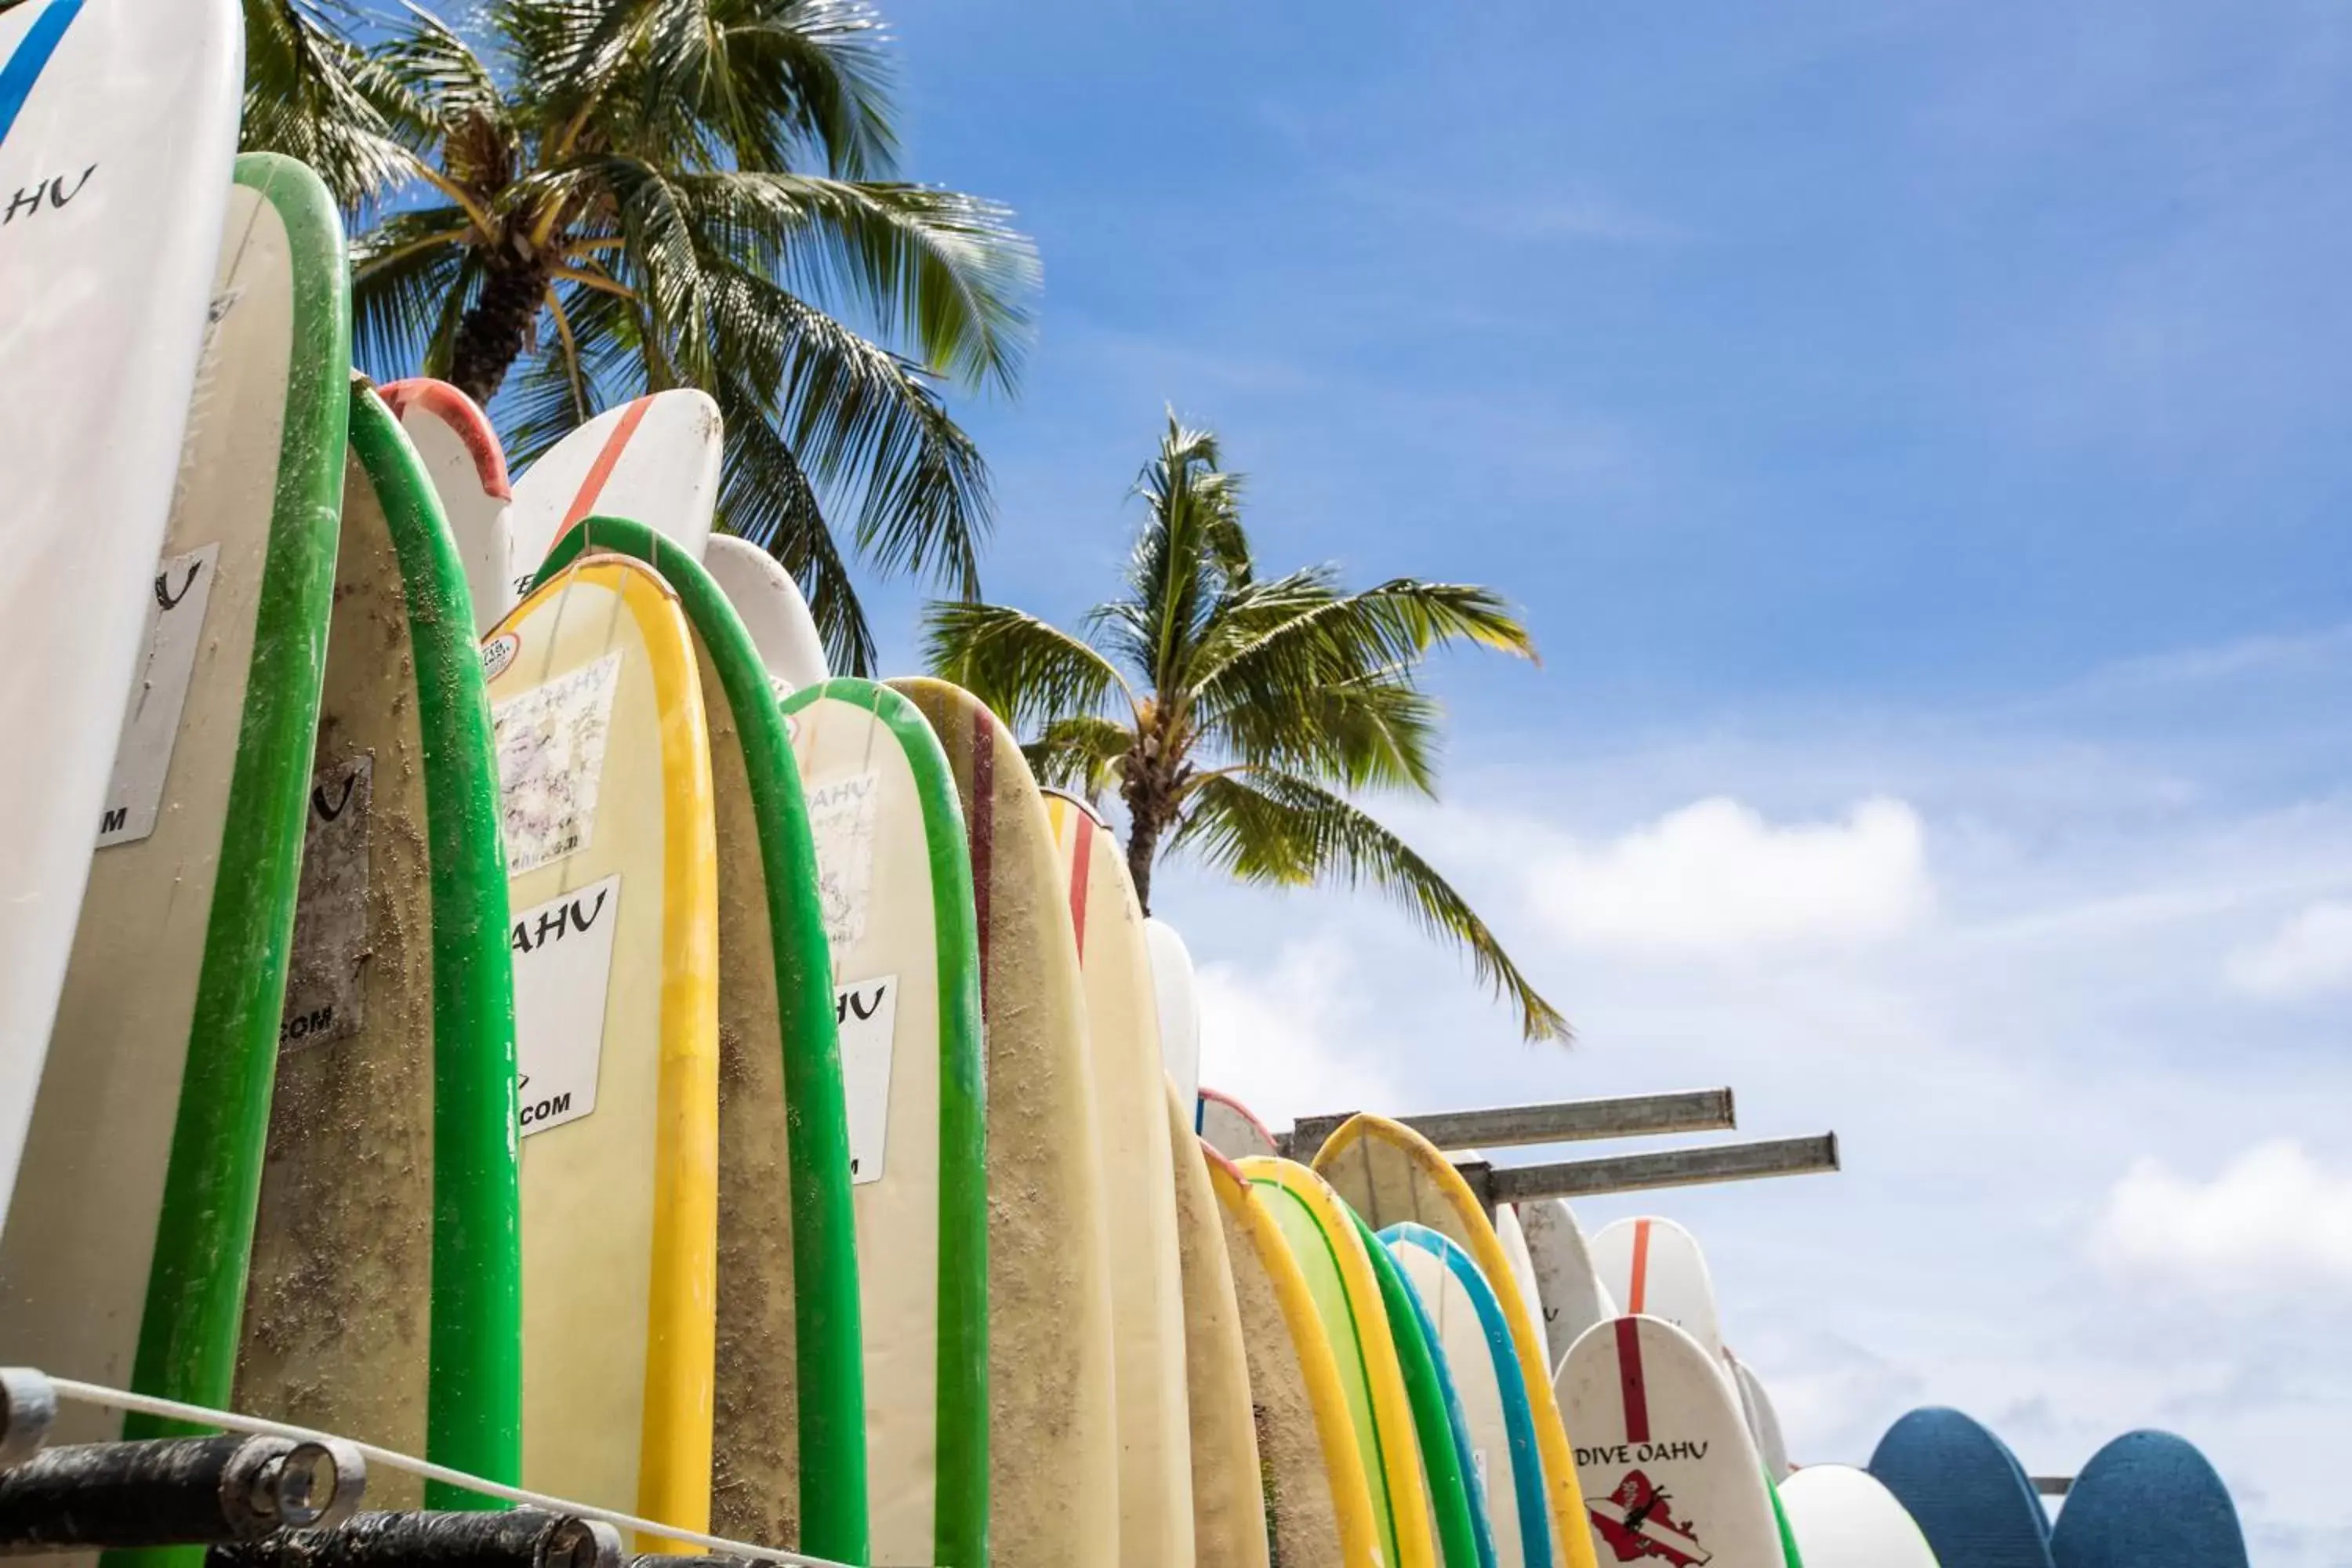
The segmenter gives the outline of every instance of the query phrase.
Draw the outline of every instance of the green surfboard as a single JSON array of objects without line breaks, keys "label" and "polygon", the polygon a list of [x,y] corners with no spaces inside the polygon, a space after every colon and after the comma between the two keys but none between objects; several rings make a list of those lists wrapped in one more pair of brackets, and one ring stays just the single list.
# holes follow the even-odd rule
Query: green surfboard
[{"label": "green surfboard", "polygon": [[[142,668],[122,712],[89,717],[122,730],[63,996],[0,1257],[0,1338],[13,1356],[53,1373],[214,1406],[230,1400],[266,1137],[322,680],[346,453],[351,331],[348,270],[335,205],[314,174],[290,159],[259,153],[238,159],[174,502],[159,565]],[[113,1436],[110,1420],[75,1409],[57,1424],[58,1441]],[[155,1436],[163,1424],[133,1416],[123,1435]]]},{"label": "green surfboard", "polygon": [[[462,564],[430,480],[408,439],[371,387],[355,382],[325,680],[313,756],[300,884],[245,1312],[236,1408],[358,1437],[512,1485],[520,1479],[520,1296],[513,1005],[506,882],[488,708]],[[471,1493],[386,1474],[371,1486],[377,1506],[489,1507]]]},{"label": "green surfboard", "polygon": [[717,1352],[712,1526],[715,1531],[851,1563],[866,1562],[869,1540],[858,1268],[840,1052],[815,855],[798,767],[766,671],[742,622],[719,586],[683,547],[639,522],[600,516],[586,519],[560,539],[539,573],[546,582],[585,552],[619,553],[650,565],[674,590],[694,636],[711,749],[719,873],[720,1067]]},{"label": "green surfboard", "polygon": [[1352,1210],[1349,1213],[1375,1274],[1411,1404],[1437,1534],[1445,1568],[1494,1568],[1493,1548],[1463,1445],[1458,1405],[1443,1363],[1443,1352],[1429,1335],[1427,1311],[1376,1234]]}]

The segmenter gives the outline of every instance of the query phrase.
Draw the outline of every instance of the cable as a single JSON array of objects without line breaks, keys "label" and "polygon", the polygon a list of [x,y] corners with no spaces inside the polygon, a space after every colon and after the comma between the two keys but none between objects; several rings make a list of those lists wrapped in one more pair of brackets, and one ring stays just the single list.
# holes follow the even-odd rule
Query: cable
[{"label": "cable", "polygon": [[48,1379],[59,1398],[236,1431],[317,1442],[332,1441],[348,1444],[371,1462],[480,1494],[558,1513],[597,1521],[636,1532],[690,1543],[728,1555],[801,1568],[850,1568],[837,1562],[700,1533],[649,1520],[501,1484],[427,1461],[331,1433],[54,1376]]}]

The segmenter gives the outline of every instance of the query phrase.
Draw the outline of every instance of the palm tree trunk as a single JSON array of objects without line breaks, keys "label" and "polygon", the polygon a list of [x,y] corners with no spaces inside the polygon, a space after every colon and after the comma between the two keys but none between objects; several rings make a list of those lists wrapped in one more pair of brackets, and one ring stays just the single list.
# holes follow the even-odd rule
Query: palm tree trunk
[{"label": "palm tree trunk", "polygon": [[488,407],[511,365],[522,353],[551,279],[546,263],[512,258],[489,272],[480,293],[463,316],[454,340],[450,380],[478,404]]},{"label": "palm tree trunk", "polygon": [[1130,805],[1130,826],[1126,850],[1129,868],[1141,910],[1148,917],[1150,912],[1150,884],[1157,847],[1165,825],[1150,811],[1135,810]]}]

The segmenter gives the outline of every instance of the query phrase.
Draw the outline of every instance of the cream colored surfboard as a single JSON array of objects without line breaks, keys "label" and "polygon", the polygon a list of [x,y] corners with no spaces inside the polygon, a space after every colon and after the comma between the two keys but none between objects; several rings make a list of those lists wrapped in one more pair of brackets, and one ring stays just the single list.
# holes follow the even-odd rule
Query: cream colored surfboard
[{"label": "cream colored surfboard", "polygon": [[[294,910],[333,574],[349,406],[349,275],[333,204],[315,176],[292,161],[264,155],[239,160],[172,518],[148,592],[146,654],[124,708],[79,721],[120,736],[86,895],[0,1256],[0,1343],[16,1361],[68,1376],[217,1405],[230,1396]],[[116,1436],[112,1414],[68,1405],[54,1434],[62,1442]]]},{"label": "cream colored surfboard", "polygon": [[1120,1562],[1125,1568],[1189,1563],[1194,1554],[1181,1279],[1165,1106],[1169,1080],[1162,1065],[1157,1005],[1142,915],[1116,837],[1087,805],[1055,791],[1045,798],[1064,878],[1086,998],[1096,1126],[1103,1158],[1104,1199],[1108,1214],[1120,1479]]},{"label": "cream colored surfboard", "polygon": [[920,679],[893,683],[919,708],[949,755],[964,813],[978,922],[987,1054],[992,1560],[1003,1566],[1109,1563],[1118,1560],[1119,1501],[1107,1215],[1082,984],[1063,877],[1044,802],[1012,733],[971,694],[941,681]]},{"label": "cream colored surfboard", "polygon": [[949,759],[919,711],[897,690],[845,678],[797,690],[782,705],[809,804],[840,1029],[860,1268],[873,1563],[884,1567],[984,1562],[988,1542],[988,1228],[979,962],[969,850]]},{"label": "cream colored surfboard", "polygon": [[384,384],[381,395],[418,453],[439,499],[465,574],[476,632],[486,636],[518,603],[509,510],[513,493],[499,437],[481,407],[454,384],[429,378],[415,378]]},{"label": "cream colored surfboard", "polygon": [[1144,921],[1158,1005],[1162,1050],[1169,1076],[1176,1085],[1181,1103],[1189,1108],[1196,1131],[1199,1121],[1196,1101],[1200,1087],[1201,1026],[1197,974],[1189,949],[1173,927],[1153,917]]},{"label": "cream colored surfboard", "polygon": [[854,1563],[868,1557],[858,1285],[848,1145],[829,958],[804,792],[765,669],[725,594],[684,548],[640,522],[595,515],[583,520],[556,544],[541,574],[559,573],[584,552],[608,552],[653,569],[677,597],[692,636],[710,751],[719,911],[719,1253],[712,1518],[716,1532]]},{"label": "cream colored surfboard", "polygon": [[722,457],[722,423],[715,401],[697,389],[672,389],[642,396],[606,411],[567,435],[515,479],[509,512],[511,563],[517,596],[527,593],[556,541],[579,521],[595,513],[629,519],[652,527],[700,560],[711,531]]},{"label": "cream colored surfboard", "polygon": [[1315,1157],[1314,1167],[1370,1224],[1381,1227],[1407,1220],[1427,1226],[1463,1247],[1476,1262],[1497,1299],[1519,1356],[1534,1413],[1557,1544],[1565,1568],[1594,1568],[1570,1437],[1553,1398],[1550,1369],[1535,1310],[1523,1300],[1516,1275],[1479,1202],[1443,1154],[1417,1132],[1388,1119],[1359,1114],[1334,1132]]},{"label": "cream colored surfboard", "polygon": [[1200,1135],[1228,1159],[1279,1155],[1280,1148],[1273,1133],[1239,1100],[1223,1091],[1203,1086],[1198,1089],[1196,1120]]},{"label": "cream colored surfboard", "polygon": [[1260,1458],[1253,1415],[1247,1357],[1225,1236],[1203,1149],[1184,1118],[1179,1089],[1167,1080],[1165,1096],[1182,1281],[1193,1531],[1198,1568],[1267,1568],[1269,1558]]},{"label": "cream colored surfboard", "polygon": [[1203,1142],[1201,1146],[1223,1222],[1248,1365],[1272,1561],[1288,1568],[1368,1568],[1386,1562],[1365,1465],[1337,1356],[1308,1284],[1274,1214],[1238,1167]]},{"label": "cream colored surfboard", "polygon": [[738,611],[780,696],[825,681],[829,674],[823,641],[797,583],[773,557],[748,541],[730,535],[712,534],[706,547],[702,563]]},{"label": "cream colored surfboard", "polygon": [[[355,384],[324,690],[314,751],[300,884],[242,1336],[236,1409],[358,1437],[510,1484],[519,1479],[520,1307],[515,1145],[513,994],[495,759],[465,576],[429,479],[392,414],[364,384]],[[383,1507],[422,1507],[425,1488],[396,1472],[376,1478],[370,1491]]]},{"label": "cream colored surfboard", "polygon": [[1588,1240],[1566,1199],[1549,1198],[1518,1205],[1519,1218],[1536,1271],[1538,1297],[1548,1351],[1555,1370],[1577,1337],[1595,1323],[1620,1315],[1615,1302],[1595,1271]]},{"label": "cream colored surfboard", "polygon": [[572,566],[530,594],[483,645],[500,776],[517,1004],[524,1311],[524,1485],[701,1531],[709,1524],[718,1188],[718,914],[709,745],[691,635],[675,595],[654,572],[630,560],[601,555]]}]

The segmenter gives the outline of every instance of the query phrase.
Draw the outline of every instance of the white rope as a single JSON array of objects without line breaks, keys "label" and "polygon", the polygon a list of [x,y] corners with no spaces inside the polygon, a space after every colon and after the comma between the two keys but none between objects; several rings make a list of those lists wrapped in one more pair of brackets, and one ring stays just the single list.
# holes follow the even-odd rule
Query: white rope
[{"label": "white rope", "polygon": [[692,1531],[646,1519],[509,1486],[362,1442],[309,1428],[58,1377],[48,1380],[60,1398],[235,1431],[316,1442],[335,1441],[348,1444],[371,1462],[484,1495],[562,1514],[603,1521],[620,1529],[693,1544],[727,1555],[804,1568],[849,1568],[836,1562]]}]

